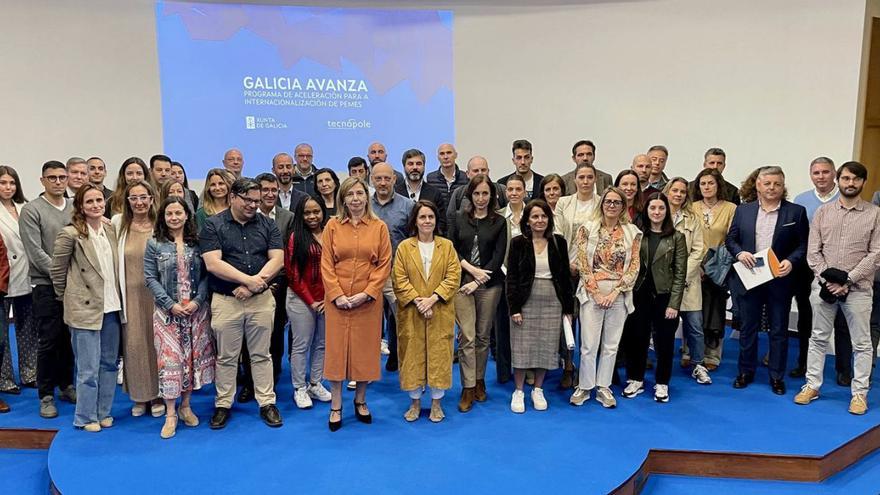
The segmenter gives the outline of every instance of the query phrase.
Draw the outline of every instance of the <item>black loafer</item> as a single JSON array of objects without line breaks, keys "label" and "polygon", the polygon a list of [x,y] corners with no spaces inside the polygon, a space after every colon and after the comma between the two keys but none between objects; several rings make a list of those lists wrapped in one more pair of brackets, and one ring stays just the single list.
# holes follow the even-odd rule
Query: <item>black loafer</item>
[{"label": "black loafer", "polygon": [[789,376],[793,378],[801,378],[805,377],[806,373],[806,371],[805,367],[799,367],[801,366],[798,367],[793,369],[789,372]]},{"label": "black loafer", "polygon": [[733,383],[733,387],[737,389],[742,389],[747,387],[752,382],[754,377],[752,375],[740,374],[736,378]]},{"label": "black loafer", "polygon": [[393,372],[399,371],[398,370],[398,361],[396,357],[389,357],[387,361],[386,362],[385,367],[386,371]]},{"label": "black loafer", "polygon": [[252,388],[248,386],[243,386],[237,397],[237,401],[240,403],[246,403],[254,400],[254,393]]},{"label": "black loafer", "polygon": [[210,429],[218,430],[223,429],[226,425],[231,415],[230,409],[226,408],[216,407],[214,413],[209,424]]},{"label": "black loafer", "polygon": [[779,395],[784,395],[786,392],[786,388],[784,380],[780,379],[770,379],[770,383],[773,393]]},{"label": "black loafer", "polygon": [[283,422],[279,411],[274,404],[269,404],[260,408],[260,416],[263,420],[266,425],[272,427],[278,427],[282,426]]}]

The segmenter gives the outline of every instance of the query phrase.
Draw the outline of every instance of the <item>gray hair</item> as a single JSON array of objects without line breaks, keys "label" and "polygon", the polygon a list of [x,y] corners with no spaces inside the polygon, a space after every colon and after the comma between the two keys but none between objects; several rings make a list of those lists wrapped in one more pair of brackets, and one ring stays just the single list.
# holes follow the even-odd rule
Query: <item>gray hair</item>
[{"label": "gray hair", "polygon": [[783,169],[777,165],[770,165],[764,166],[759,168],[758,174],[758,178],[769,175],[781,175],[784,179],[785,175]]},{"label": "gray hair", "polygon": [[80,157],[78,157],[74,156],[74,157],[69,158],[66,163],[66,168],[68,168],[73,165],[80,164],[86,164],[86,160]]},{"label": "gray hair", "polygon": [[820,156],[812,160],[810,164],[810,169],[812,169],[813,165],[820,164],[826,164],[830,165],[833,170],[835,167],[834,162],[829,158],[824,156]]}]

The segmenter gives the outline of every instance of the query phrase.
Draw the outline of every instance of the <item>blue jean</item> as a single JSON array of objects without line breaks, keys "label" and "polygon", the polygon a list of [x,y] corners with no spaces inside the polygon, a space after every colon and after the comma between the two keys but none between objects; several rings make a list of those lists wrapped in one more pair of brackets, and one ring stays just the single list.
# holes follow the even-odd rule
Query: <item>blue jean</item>
[{"label": "blue jean", "polygon": [[116,360],[119,352],[120,324],[119,312],[104,313],[102,329],[97,331],[71,328],[71,338],[77,372],[75,378],[77,397],[74,422],[74,426],[80,427],[97,422],[109,416],[116,388],[117,365]]},{"label": "blue jean", "polygon": [[695,311],[683,311],[679,313],[682,319],[682,337],[686,344],[690,357],[691,364],[702,364],[704,359],[704,353],[705,349],[704,336],[702,325],[703,321],[702,310]]}]

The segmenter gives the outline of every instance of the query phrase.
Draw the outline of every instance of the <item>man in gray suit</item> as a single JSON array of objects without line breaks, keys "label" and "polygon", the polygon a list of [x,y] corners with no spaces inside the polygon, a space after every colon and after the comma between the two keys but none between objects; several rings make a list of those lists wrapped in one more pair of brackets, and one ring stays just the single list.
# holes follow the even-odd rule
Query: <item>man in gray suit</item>
[{"label": "man in gray suit", "polygon": [[[582,163],[588,163],[592,165],[595,159],[595,144],[589,140],[580,140],[573,145],[572,150],[572,161],[575,163],[576,167]],[[595,185],[597,195],[601,195],[606,188],[613,185],[613,179],[611,175],[600,170],[594,167],[596,174],[596,181]],[[569,195],[577,193],[577,186],[575,182],[576,169],[562,176],[566,188],[565,195]]]}]

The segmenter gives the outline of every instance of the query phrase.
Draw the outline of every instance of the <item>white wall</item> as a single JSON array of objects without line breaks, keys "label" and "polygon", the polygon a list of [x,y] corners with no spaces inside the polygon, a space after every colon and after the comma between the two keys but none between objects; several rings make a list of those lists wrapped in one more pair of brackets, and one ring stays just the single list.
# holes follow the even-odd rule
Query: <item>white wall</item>
[{"label": "white wall", "polygon": [[[591,138],[597,143],[597,165],[611,173],[628,166],[632,156],[653,144],[665,143],[671,151],[668,169],[673,175],[693,176],[699,169],[704,149],[718,145],[728,152],[728,178],[737,182],[758,164],[781,163],[789,172],[789,189],[794,192],[810,187],[805,168],[812,157],[825,154],[841,162],[853,156],[866,0],[739,0],[524,1],[373,2],[350,0],[325,2],[305,1],[296,4],[390,7],[437,7],[455,10],[455,50],[456,136],[462,164],[473,154],[487,155],[496,178],[510,171],[510,143],[516,138],[529,138],[535,146],[535,168],[541,173],[570,170],[570,145],[579,138]],[[23,176],[25,192],[33,197],[38,190],[38,168],[45,160],[97,154],[106,158],[113,177],[122,159],[132,155],[146,157],[161,150],[162,136],[153,3],[149,0],[86,0],[75,2],[40,0],[4,0],[0,9],[5,31],[0,39],[0,163],[16,166]],[[223,149],[204,160],[219,164]]]}]

